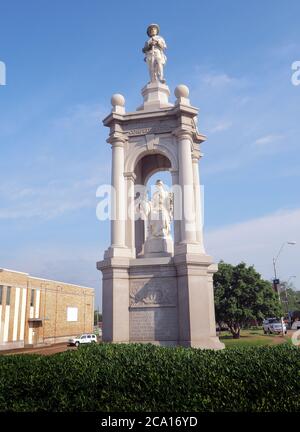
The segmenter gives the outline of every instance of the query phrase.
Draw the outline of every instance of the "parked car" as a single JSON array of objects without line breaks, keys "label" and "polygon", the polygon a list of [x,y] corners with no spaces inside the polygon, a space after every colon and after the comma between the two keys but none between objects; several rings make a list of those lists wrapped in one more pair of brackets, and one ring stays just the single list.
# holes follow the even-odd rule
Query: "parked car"
[{"label": "parked car", "polygon": [[217,332],[224,331],[228,331],[229,329],[227,325],[228,324],[223,323],[219,324],[220,323],[216,324],[216,330]]},{"label": "parked car", "polygon": [[97,341],[97,336],[94,334],[82,334],[81,336],[77,336],[74,338],[69,339],[68,343],[70,344],[68,345],[74,345],[77,347],[81,344],[92,343],[96,343]]},{"label": "parked car", "polygon": [[300,320],[295,320],[292,325],[291,328],[293,330],[299,330],[300,328]]},{"label": "parked car", "polygon": [[281,323],[281,320],[277,318],[268,318],[263,321],[263,326],[264,334],[269,334],[274,333],[279,334],[277,333],[282,333],[282,329],[285,335],[286,333],[287,335],[287,328],[285,322]]}]

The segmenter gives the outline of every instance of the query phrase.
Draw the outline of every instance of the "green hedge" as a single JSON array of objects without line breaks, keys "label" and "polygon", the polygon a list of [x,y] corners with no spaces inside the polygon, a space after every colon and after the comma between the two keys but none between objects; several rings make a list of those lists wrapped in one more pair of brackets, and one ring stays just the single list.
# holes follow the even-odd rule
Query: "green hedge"
[{"label": "green hedge", "polygon": [[164,348],[151,345],[129,344],[102,344],[94,346],[84,346],[75,351],[69,351],[51,356],[24,355],[0,356],[0,411],[193,411],[300,411],[300,350],[288,344],[266,347],[237,348],[215,352],[215,351],[178,348]]}]

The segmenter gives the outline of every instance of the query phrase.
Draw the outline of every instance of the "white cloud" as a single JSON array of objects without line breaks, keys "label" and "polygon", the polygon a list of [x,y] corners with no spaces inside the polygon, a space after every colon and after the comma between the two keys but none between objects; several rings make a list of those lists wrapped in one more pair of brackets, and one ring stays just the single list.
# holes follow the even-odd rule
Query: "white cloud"
[{"label": "white cloud", "polygon": [[232,126],[232,122],[227,120],[221,120],[217,122],[209,129],[210,134],[211,133],[221,132],[227,130]]},{"label": "white cloud", "polygon": [[[39,143],[37,152],[33,151],[28,160],[32,160],[32,169],[24,168],[24,173],[20,170],[14,173],[14,180],[2,180],[0,187],[0,198],[1,202],[0,215],[0,220],[6,219],[39,218],[47,219],[56,217],[67,212],[89,207],[96,206],[95,192],[100,183],[107,183],[109,177],[110,161],[101,155],[101,147],[96,155],[95,150],[100,142],[103,131],[100,127],[100,120],[104,114],[98,104],[81,104],[67,109],[64,115],[51,120],[49,125],[45,126],[42,136],[36,138]],[[89,152],[81,151],[88,142]],[[8,175],[3,177],[7,179],[11,179]],[[70,148],[69,152],[64,149]]]},{"label": "white cloud", "polygon": [[82,131],[84,129],[88,126],[92,126],[95,127],[95,123],[97,125],[106,114],[99,104],[78,104],[76,106],[70,107],[64,115],[58,118],[54,119],[52,123],[53,127],[59,129],[61,132],[62,130],[74,132],[74,129],[77,128]]},{"label": "white cloud", "polygon": [[[101,179],[101,174],[89,178],[71,180],[63,179],[51,181],[43,186],[19,189],[16,184],[10,184],[2,185],[0,193],[1,193],[2,204],[5,199],[5,205],[0,210],[0,219],[11,219],[38,218],[47,219],[56,217],[66,212],[96,206],[96,198],[95,193]],[[106,168],[102,167],[102,173]],[[98,171],[101,173],[101,166]]]},{"label": "white cloud", "polygon": [[269,134],[256,139],[255,144],[259,146],[264,146],[278,141],[283,139],[284,137],[283,135],[271,134]]},{"label": "white cloud", "polygon": [[[295,92],[290,94],[289,82],[285,83],[282,76],[282,71],[278,68],[272,69],[272,75],[263,75],[260,68],[256,71],[252,71],[243,76],[239,74],[232,75],[231,69],[219,69],[214,65],[205,65],[196,69],[191,90],[191,99],[195,106],[200,106],[199,129],[208,136],[209,145],[204,147],[206,156],[212,156],[212,165],[208,167],[207,172],[215,173],[232,170],[238,175],[242,172],[242,168],[251,166],[255,170],[262,158],[269,157],[268,166],[265,172],[270,172],[270,175],[277,176],[277,170],[269,170],[272,163],[278,164],[278,157],[284,144],[285,157],[297,149],[298,124],[296,116],[297,110],[295,106]],[[235,159],[234,164],[228,163],[228,154]],[[206,171],[204,162],[201,170]],[[279,106],[275,101],[281,100]],[[277,125],[281,125],[279,130]]]},{"label": "white cloud", "polygon": [[[253,152],[252,156],[257,157],[276,154],[282,150],[282,142],[285,137],[284,135],[276,134],[270,134],[262,136],[255,140],[249,148],[251,148]],[[285,149],[287,149],[289,145],[285,145]]]},{"label": "white cloud", "polygon": [[279,277],[283,280],[287,280],[292,274],[297,276],[293,283],[300,289],[300,209],[293,210],[279,211],[273,214],[243,222],[208,231],[205,236],[207,253],[212,254],[216,261],[222,259],[227,262],[236,263],[243,261],[250,265],[254,264],[257,270],[267,279],[273,278],[273,272],[272,259],[277,253],[282,243],[293,240],[297,242],[296,246],[285,246],[278,260],[278,271]]},{"label": "white cloud", "polygon": [[230,159],[222,159],[216,162],[209,163],[203,164],[202,168],[202,173],[205,175],[213,175],[228,171],[234,171],[238,169],[240,167],[241,161],[237,159],[232,158]]},{"label": "white cloud", "polygon": [[217,74],[219,73],[210,72],[212,73],[206,73],[201,76],[201,79],[203,83],[209,86],[214,87],[222,87],[230,85],[237,82],[236,78],[231,77],[225,73]]}]

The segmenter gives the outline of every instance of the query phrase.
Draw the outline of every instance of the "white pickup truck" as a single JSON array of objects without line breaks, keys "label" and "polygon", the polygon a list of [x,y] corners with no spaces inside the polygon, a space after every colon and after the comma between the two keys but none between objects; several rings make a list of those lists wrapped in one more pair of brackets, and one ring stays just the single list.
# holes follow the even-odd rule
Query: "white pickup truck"
[{"label": "white pickup truck", "polygon": [[269,334],[274,333],[278,334],[284,332],[284,334],[287,334],[287,328],[285,323],[281,323],[281,320],[277,318],[268,318],[263,321],[263,326],[264,334]]}]

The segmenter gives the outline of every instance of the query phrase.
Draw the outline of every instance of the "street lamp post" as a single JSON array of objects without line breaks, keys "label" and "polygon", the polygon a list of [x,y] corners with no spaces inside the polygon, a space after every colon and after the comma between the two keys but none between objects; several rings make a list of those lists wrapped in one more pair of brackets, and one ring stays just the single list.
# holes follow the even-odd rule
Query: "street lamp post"
[{"label": "street lamp post", "polygon": [[274,275],[274,279],[277,280],[277,276],[276,265],[278,259],[283,249],[286,244],[289,245],[294,245],[297,243],[294,241],[285,241],[281,246],[278,253],[277,253],[276,257],[273,257],[273,261]]},{"label": "street lamp post", "polygon": [[[276,256],[277,257],[273,257],[274,279],[273,282],[274,290],[277,291],[279,301],[281,304],[281,301],[279,287],[280,280],[277,277],[277,275],[276,264],[281,253],[285,245],[294,245],[297,243],[294,241],[285,241],[281,246]],[[283,317],[281,317],[282,335],[284,335],[283,321]]]}]

